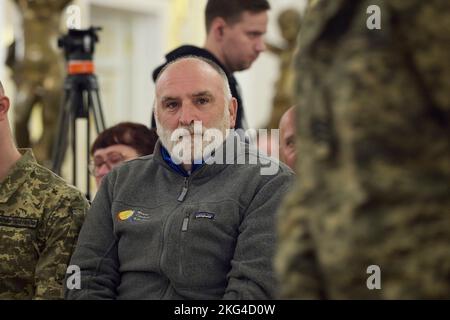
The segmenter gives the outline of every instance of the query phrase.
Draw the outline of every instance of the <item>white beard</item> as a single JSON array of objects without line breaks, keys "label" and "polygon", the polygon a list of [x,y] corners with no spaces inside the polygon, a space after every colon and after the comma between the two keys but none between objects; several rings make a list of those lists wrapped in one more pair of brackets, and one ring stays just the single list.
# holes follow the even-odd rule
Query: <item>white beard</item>
[{"label": "white beard", "polygon": [[177,164],[199,164],[209,156],[215,150],[222,145],[227,136],[230,122],[230,112],[226,106],[224,112],[224,116],[209,128],[204,127],[200,121],[196,121],[192,124],[188,126],[180,126],[176,129],[171,131],[160,124],[156,116],[157,132],[162,144],[167,150],[171,156],[173,162]]}]

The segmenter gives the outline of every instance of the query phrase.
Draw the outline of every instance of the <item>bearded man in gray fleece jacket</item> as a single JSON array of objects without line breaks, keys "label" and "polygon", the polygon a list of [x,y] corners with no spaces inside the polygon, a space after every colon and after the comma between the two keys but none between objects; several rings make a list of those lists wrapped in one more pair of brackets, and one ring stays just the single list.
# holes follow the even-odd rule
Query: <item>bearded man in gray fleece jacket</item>
[{"label": "bearded man in gray fleece jacket", "polygon": [[[66,289],[65,297],[71,299],[274,299],[276,285],[272,266],[275,240],[275,214],[282,198],[290,186],[293,174],[286,166],[258,153],[227,130],[234,127],[237,107],[236,99],[231,97],[226,76],[220,68],[209,60],[193,56],[180,58],[164,68],[156,82],[156,115],[159,140],[152,155],[132,160],[113,170],[104,180],[83,226],[71,264],[81,269],[81,289]],[[264,166],[275,164],[277,170],[264,174]],[[211,130],[215,134],[211,140]]]}]

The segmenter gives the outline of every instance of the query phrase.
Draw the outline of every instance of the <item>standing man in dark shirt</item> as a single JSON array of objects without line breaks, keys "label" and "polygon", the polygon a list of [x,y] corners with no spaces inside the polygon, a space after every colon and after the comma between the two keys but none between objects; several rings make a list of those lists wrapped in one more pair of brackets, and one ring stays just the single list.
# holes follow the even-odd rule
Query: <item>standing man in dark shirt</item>
[{"label": "standing man in dark shirt", "polygon": [[[236,122],[236,129],[242,128],[247,129],[242,100],[238,83],[233,74],[236,71],[240,71],[248,69],[257,58],[261,52],[266,49],[263,39],[267,29],[268,17],[267,11],[271,8],[268,0],[208,0],[205,11],[205,18],[207,34],[205,45],[201,48],[190,45],[184,45],[170,52],[166,56],[166,62],[162,65],[153,71],[153,79],[155,80],[162,68],[169,62],[183,56],[193,55],[203,57],[211,60],[218,64],[225,72],[228,78],[232,96],[236,98],[238,103]],[[152,119],[152,127],[156,126],[154,119]]]}]

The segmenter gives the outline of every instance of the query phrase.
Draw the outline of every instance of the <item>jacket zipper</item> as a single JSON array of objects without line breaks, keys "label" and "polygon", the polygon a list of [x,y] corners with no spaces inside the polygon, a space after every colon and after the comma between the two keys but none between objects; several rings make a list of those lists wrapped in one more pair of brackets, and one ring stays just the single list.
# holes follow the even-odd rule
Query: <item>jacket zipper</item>
[{"label": "jacket zipper", "polygon": [[180,202],[183,202],[185,198],[188,191],[188,177],[185,177],[184,180],[184,184],[181,192],[177,200]]},{"label": "jacket zipper", "polygon": [[182,225],[180,239],[180,254],[179,273],[180,276],[183,276],[183,264],[185,248],[184,249],[185,243],[185,235],[188,229],[190,213],[188,212],[187,211],[183,220]]},{"label": "jacket zipper", "polygon": [[189,213],[186,213],[185,217],[182,224],[182,228],[181,230],[182,232],[186,232],[188,230],[189,218]]},{"label": "jacket zipper", "polygon": [[[165,242],[168,236],[168,232],[172,216],[174,215],[174,212],[171,212],[168,216],[163,225],[162,247],[161,252],[159,264],[160,270],[162,270],[166,256],[166,246]],[[182,191],[177,200],[181,203],[183,201],[187,193],[188,189],[188,177],[184,177],[184,183]],[[164,294],[168,289],[170,285],[170,281],[169,279],[166,289],[165,288]],[[184,222],[183,220],[183,224],[184,226]]]},{"label": "jacket zipper", "polygon": [[[160,268],[162,271],[162,266],[164,263],[165,258],[166,254],[166,249],[165,244],[164,242],[167,237],[168,228],[169,220],[170,219],[172,215],[170,215],[165,222],[163,226],[163,238],[162,251],[160,261]],[[190,178],[194,177],[192,176],[196,174],[199,172],[195,172],[194,174],[187,177],[184,177],[184,184],[181,192],[178,198],[177,197],[177,201],[182,202],[183,202],[186,197],[188,190],[189,178]],[[188,230],[189,219],[189,215],[188,212],[183,220],[182,227],[182,232],[184,232]],[[170,281],[169,281],[167,286],[164,292],[166,292],[168,289],[170,285]],[[179,265],[180,273],[182,273],[182,269],[181,262]],[[182,248],[181,253],[183,256],[184,252],[184,248]],[[182,233],[182,237],[184,240],[184,233]]]},{"label": "jacket zipper", "polygon": [[[162,250],[159,263],[160,265],[160,269],[161,271],[163,266],[166,258],[166,250],[165,241],[167,238],[168,231],[173,213],[173,211],[167,218],[163,225]],[[184,180],[183,188],[177,200],[180,202],[184,201],[185,198],[188,191],[188,177],[185,177]],[[187,230],[189,217],[186,213],[186,216],[183,221],[182,228]],[[166,289],[165,287],[164,294],[167,291],[170,286],[170,282],[169,280]]]}]

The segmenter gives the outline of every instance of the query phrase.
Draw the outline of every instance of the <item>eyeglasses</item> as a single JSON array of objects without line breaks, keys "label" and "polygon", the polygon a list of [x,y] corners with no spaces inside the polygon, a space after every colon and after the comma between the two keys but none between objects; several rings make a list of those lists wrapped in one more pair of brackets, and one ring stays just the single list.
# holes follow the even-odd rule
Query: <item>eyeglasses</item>
[{"label": "eyeglasses", "polygon": [[125,161],[126,159],[122,154],[116,152],[108,154],[106,160],[104,160],[100,158],[95,159],[90,161],[89,166],[89,172],[95,177],[99,176],[98,172],[102,166],[106,164],[107,168],[111,170],[118,165]]}]

